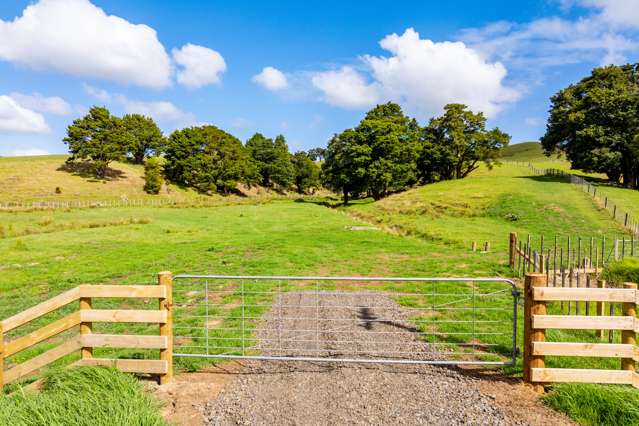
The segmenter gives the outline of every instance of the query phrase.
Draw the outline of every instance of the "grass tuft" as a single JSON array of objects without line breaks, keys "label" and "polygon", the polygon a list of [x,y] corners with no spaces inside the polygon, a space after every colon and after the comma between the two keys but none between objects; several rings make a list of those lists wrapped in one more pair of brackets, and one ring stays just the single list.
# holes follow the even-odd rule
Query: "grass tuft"
[{"label": "grass tuft", "polygon": [[43,389],[40,393],[27,393],[19,391],[10,396],[0,396],[0,424],[19,426],[54,425],[96,426],[134,425],[139,426],[162,426],[167,424],[160,415],[161,403],[145,391],[134,376],[121,373],[113,369],[104,367],[80,367],[71,369],[54,371],[46,376]]},{"label": "grass tuft", "polygon": [[553,386],[553,391],[544,398],[544,402],[551,407],[565,413],[582,425],[591,426],[639,425],[639,391],[629,387],[596,385],[592,384],[560,384]]}]

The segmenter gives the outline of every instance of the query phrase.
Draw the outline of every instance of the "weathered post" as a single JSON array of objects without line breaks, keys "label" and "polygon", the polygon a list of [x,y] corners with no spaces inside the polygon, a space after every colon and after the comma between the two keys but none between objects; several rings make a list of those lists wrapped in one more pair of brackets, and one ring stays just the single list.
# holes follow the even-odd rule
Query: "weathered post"
[{"label": "weathered post", "polygon": [[[80,311],[88,310],[92,309],[92,299],[87,297],[80,297]],[[80,332],[81,336],[83,335],[92,334],[92,322],[80,322]],[[93,347],[81,347],[81,359],[89,359],[93,357]]]},{"label": "weathered post", "polygon": [[0,323],[0,394],[2,394],[2,390],[4,383],[4,379],[3,375],[4,369],[4,336],[2,323]]},{"label": "weathered post", "polygon": [[[601,301],[598,301],[596,305],[596,312],[597,316],[604,316],[605,314],[605,302]],[[600,340],[604,340],[605,331],[603,330],[597,330],[596,332],[597,336]],[[597,287],[600,288],[605,288],[606,286],[606,281],[604,280],[599,279],[598,281],[597,279]]]},{"label": "weathered post", "polygon": [[545,341],[545,329],[533,329],[533,315],[546,315],[546,303],[533,300],[533,289],[536,287],[545,287],[547,284],[545,274],[529,273],[525,275],[524,288],[524,354],[523,373],[524,381],[532,384],[536,392],[543,392],[544,388],[542,383],[532,383],[532,368],[545,368],[545,356],[533,355],[532,352],[534,342],[541,342]]},{"label": "weathered post", "polygon": [[484,251],[486,252],[490,252],[490,243],[488,240],[486,243],[485,241],[484,247]]},{"label": "weathered post", "polygon": [[473,241],[471,245],[471,250],[474,252],[476,252],[477,248],[477,244],[476,241]]},{"label": "weathered post", "polygon": [[160,359],[167,362],[167,373],[160,376],[160,384],[168,383],[172,379],[173,373],[173,362],[172,358],[173,350],[172,298],[172,284],[173,278],[171,272],[160,272],[158,275],[158,284],[166,287],[166,294],[164,298],[160,298],[159,303],[159,309],[166,311],[167,315],[165,323],[160,324],[160,336],[166,336],[167,344],[165,349],[160,349]]},{"label": "weathered post", "polygon": [[511,268],[515,268],[515,260],[517,244],[517,234],[516,232],[512,232],[510,233],[509,244],[509,264]]},{"label": "weathered post", "polygon": [[[634,347],[636,343],[636,335],[635,330],[622,330],[622,344],[626,344],[631,345]],[[633,317],[631,318],[636,318],[636,304],[633,300],[633,302],[624,302],[622,306],[623,306],[623,315]],[[622,370],[635,371],[635,363],[634,358],[621,358],[621,366]],[[637,289],[637,284],[633,283],[624,283],[624,288],[629,289]]]}]

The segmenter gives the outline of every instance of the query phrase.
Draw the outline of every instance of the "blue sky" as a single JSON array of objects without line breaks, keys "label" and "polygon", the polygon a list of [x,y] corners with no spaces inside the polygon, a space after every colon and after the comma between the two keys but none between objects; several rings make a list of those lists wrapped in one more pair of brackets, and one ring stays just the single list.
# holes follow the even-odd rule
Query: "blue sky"
[{"label": "blue sky", "polygon": [[445,2],[319,1],[248,2],[112,0],[3,0],[0,4],[0,156],[66,152],[62,139],[67,125],[94,104],[105,105],[115,113],[137,112],[152,116],[166,133],[178,128],[209,122],[245,140],[257,130],[269,136],[284,133],[292,150],[324,146],[332,134],[357,124],[365,111],[378,102],[395,101],[422,123],[440,112],[446,102],[462,102],[487,115],[491,126],[498,126],[513,136],[513,142],[538,139],[543,133],[551,94],[586,75],[595,66],[639,61],[639,0],[449,1]]}]

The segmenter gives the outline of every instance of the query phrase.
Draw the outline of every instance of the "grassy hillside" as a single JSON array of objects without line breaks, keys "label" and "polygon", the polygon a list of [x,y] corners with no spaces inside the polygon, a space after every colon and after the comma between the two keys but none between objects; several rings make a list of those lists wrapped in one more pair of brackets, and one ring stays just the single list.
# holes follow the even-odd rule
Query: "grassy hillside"
[{"label": "grassy hillside", "polygon": [[585,236],[614,235],[624,232],[612,221],[608,213],[596,207],[591,198],[576,187],[560,179],[532,175],[527,167],[505,164],[492,170],[480,169],[467,179],[442,182],[417,188],[406,192],[394,195],[375,203],[368,201],[358,203],[346,208],[347,212],[368,221],[394,228],[403,233],[468,248],[473,240],[481,243],[489,240],[499,251],[507,248],[507,236],[510,231],[516,231],[522,235],[530,233],[534,235],[544,234],[549,237],[557,234],[564,235],[568,234]]},{"label": "grassy hillside", "polygon": [[[144,179],[143,166],[124,163],[114,162],[109,166],[113,169],[108,180],[97,180],[78,171],[65,171],[66,155],[53,155],[51,156],[23,157],[10,157],[0,158],[0,201],[45,200],[92,200],[111,199],[124,197],[133,198],[140,198],[149,196],[143,191]],[[163,187],[160,196],[175,198],[192,197],[196,195],[191,192],[182,190],[173,185]],[[56,188],[60,189],[61,193],[56,193]]]},{"label": "grassy hillside", "polygon": [[525,142],[510,145],[503,149],[502,153],[502,157],[504,160],[515,161],[528,161],[541,159],[545,157],[542,151],[541,144],[535,141]]}]

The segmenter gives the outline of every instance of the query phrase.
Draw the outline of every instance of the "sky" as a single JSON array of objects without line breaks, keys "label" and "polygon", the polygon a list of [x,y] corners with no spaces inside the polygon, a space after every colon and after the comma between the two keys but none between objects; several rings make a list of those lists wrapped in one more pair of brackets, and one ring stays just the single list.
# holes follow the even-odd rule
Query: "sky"
[{"label": "sky", "polygon": [[551,96],[565,86],[588,75],[594,66],[639,62],[639,0],[401,1],[267,1],[51,0],[1,0],[0,5],[0,156],[33,155],[67,152],[63,140],[68,125],[94,105],[107,106],[114,114],[139,113],[152,117],[167,135],[173,130],[195,125],[214,124],[244,141],[257,131],[269,137],[284,134],[292,151],[325,146],[332,135],[356,125],[370,107],[386,101],[398,102],[406,113],[424,124],[441,113],[445,104],[457,101],[485,114],[491,127],[497,126],[511,135],[513,143],[539,139],[543,135]]}]

